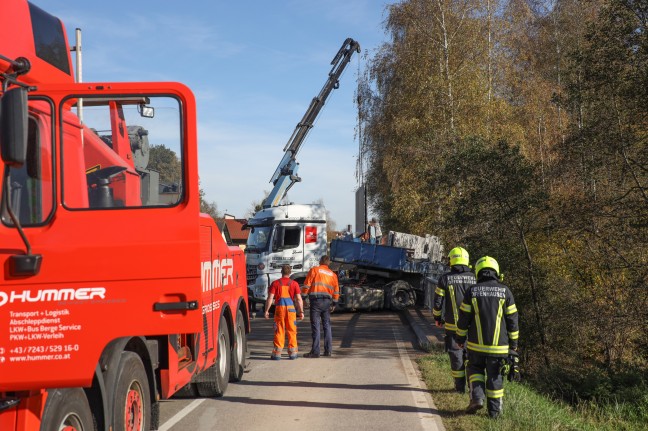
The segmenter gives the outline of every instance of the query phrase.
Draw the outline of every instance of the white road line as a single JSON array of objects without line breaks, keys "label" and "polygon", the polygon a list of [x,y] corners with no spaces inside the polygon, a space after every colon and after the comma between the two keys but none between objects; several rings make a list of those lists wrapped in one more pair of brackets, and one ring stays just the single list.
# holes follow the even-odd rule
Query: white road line
[{"label": "white road line", "polygon": [[392,328],[394,337],[399,353],[410,387],[423,389],[426,391],[411,391],[415,407],[428,407],[430,412],[418,412],[418,416],[423,430],[428,431],[444,431],[445,429],[438,415],[434,413],[436,409],[425,385],[421,382],[403,343],[397,333],[396,329]]},{"label": "white road line", "polygon": [[207,400],[205,399],[196,399],[191,403],[179,412],[158,428],[158,431],[168,431],[181,420],[185,417],[192,411],[197,408],[200,404]]}]

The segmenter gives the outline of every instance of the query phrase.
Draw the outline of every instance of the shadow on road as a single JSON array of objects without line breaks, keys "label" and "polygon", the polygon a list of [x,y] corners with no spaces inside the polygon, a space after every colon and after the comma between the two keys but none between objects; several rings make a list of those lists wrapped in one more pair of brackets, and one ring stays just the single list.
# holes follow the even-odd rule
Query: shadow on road
[{"label": "shadow on road", "polygon": [[364,384],[356,385],[352,384],[330,383],[324,383],[308,381],[242,381],[235,384],[246,386],[290,387],[295,387],[337,389],[375,390],[394,391],[404,391],[413,392],[417,391],[422,392],[429,392],[426,390],[412,387],[408,385],[370,384]]},{"label": "shadow on road", "polygon": [[[347,404],[320,402],[298,401],[292,401],[264,399],[260,399],[245,397],[231,397],[220,398],[220,402],[241,403],[251,405],[274,405],[284,407],[288,405],[292,407],[317,408],[368,411],[389,411],[406,413],[435,414],[442,414],[438,410],[427,408],[420,408],[412,406],[402,405],[382,405],[360,404]],[[455,412],[442,412],[446,414]]]}]

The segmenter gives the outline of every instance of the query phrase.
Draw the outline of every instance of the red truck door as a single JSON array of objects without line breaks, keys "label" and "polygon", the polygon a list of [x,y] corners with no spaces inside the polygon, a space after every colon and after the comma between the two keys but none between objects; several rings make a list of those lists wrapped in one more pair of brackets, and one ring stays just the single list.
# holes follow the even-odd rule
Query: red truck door
[{"label": "red truck door", "polygon": [[199,202],[197,167],[195,102],[190,90],[181,84],[170,83],[84,84],[40,85],[30,95],[30,142],[28,161],[22,169],[11,168],[11,200],[33,252],[42,256],[40,271],[35,275],[13,274],[7,270],[9,256],[24,253],[25,246],[11,220],[3,213],[0,227],[0,262],[3,278],[0,290],[0,334],[0,376],[0,391],[48,387],[83,386],[90,384],[100,353],[110,341],[125,336],[152,336],[201,331],[201,305]]}]

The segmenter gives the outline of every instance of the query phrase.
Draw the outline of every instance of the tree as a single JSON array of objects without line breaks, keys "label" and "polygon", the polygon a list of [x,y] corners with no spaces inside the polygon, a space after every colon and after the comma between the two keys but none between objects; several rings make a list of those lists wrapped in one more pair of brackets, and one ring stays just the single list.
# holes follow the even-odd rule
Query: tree
[{"label": "tree", "polygon": [[212,218],[217,219],[221,217],[217,206],[216,202],[211,201],[207,201],[205,197],[206,194],[202,187],[199,187],[200,207],[200,211],[204,213],[209,214]]},{"label": "tree", "polygon": [[[178,185],[180,190],[182,189],[182,164],[177,154],[172,150],[163,145],[155,145],[150,147],[150,155],[148,168],[157,171],[160,175],[160,183],[168,185]],[[215,219],[220,217],[216,202],[211,202],[205,200],[205,192],[199,184],[200,211],[209,215]]]},{"label": "tree", "polygon": [[172,150],[163,145],[152,145],[150,148],[150,154],[148,168],[159,172],[160,176],[160,182],[164,184],[176,184],[180,186],[182,182],[182,165],[180,160],[176,153]]},{"label": "tree", "polygon": [[627,391],[628,385],[616,385],[614,379],[626,369],[648,372],[648,317],[645,312],[648,301],[648,167],[648,2],[631,0],[557,0],[549,2],[530,0],[485,0],[474,2],[456,0],[403,0],[389,7],[385,26],[390,38],[370,60],[357,89],[361,159],[370,205],[385,223],[399,231],[437,234],[447,243],[467,243],[473,256],[488,254],[500,259],[520,304],[526,370],[530,381],[582,397]]},{"label": "tree", "polygon": [[250,218],[254,216],[255,213],[263,209],[263,203],[268,196],[270,192],[264,189],[263,194],[264,198],[259,201],[252,201],[245,215],[246,218]]},{"label": "tree", "polygon": [[518,146],[502,141],[493,146],[480,139],[472,139],[467,144],[465,150],[456,154],[447,166],[452,167],[446,176],[448,188],[457,187],[452,178],[458,173],[462,180],[462,193],[457,196],[454,211],[447,220],[456,228],[460,226],[467,234],[463,239],[477,255],[501,256],[500,263],[502,269],[515,268],[518,272],[515,280],[520,279],[527,288],[517,290],[516,297],[521,309],[526,305],[534,313],[524,313],[523,318],[523,331],[527,334],[526,341],[533,345],[535,335],[542,350],[542,359],[548,366],[547,338],[544,320],[542,287],[537,276],[543,271],[537,267],[532,241],[535,235],[542,232],[545,226],[548,198],[540,180],[538,166],[531,162],[522,155]]}]

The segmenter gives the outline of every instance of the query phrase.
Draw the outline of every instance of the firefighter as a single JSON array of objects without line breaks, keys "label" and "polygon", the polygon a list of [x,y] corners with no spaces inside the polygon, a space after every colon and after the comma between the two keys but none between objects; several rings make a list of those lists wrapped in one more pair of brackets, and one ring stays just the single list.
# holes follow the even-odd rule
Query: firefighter
[{"label": "firefighter", "polygon": [[303,304],[299,284],[295,281],[290,279],[291,269],[291,265],[285,264],[281,270],[282,277],[271,284],[265,306],[264,318],[269,319],[269,310],[276,296],[274,318],[274,347],[271,355],[271,359],[276,360],[280,360],[286,336],[288,337],[288,351],[289,359],[296,359],[298,354],[296,319],[298,315],[300,320],[304,319]]},{"label": "firefighter", "polygon": [[324,333],[324,356],[332,356],[332,334],[330,322],[330,312],[333,311],[339,299],[339,287],[337,275],[328,267],[330,260],[329,256],[325,255],[320,258],[319,265],[311,268],[305,280],[302,292],[304,295],[308,295],[310,304],[310,319],[312,335],[312,347],[309,353],[303,355],[307,358],[316,358],[320,357],[320,321],[322,325]]},{"label": "firefighter", "polygon": [[486,398],[489,416],[496,419],[502,412],[504,391],[501,371],[506,362],[510,349],[517,351],[519,331],[518,326],[518,314],[514,298],[510,289],[500,282],[499,265],[495,259],[485,255],[476,262],[475,269],[478,282],[467,291],[460,307],[459,319],[455,335],[457,343],[462,346],[466,343],[468,358],[467,372],[470,391],[470,402],[465,413],[472,414],[482,408]]},{"label": "firefighter", "polygon": [[454,380],[455,390],[460,393],[464,393],[466,385],[465,368],[465,349],[458,346],[454,338],[457,320],[459,316],[458,312],[467,289],[476,283],[476,277],[469,266],[469,254],[463,247],[454,247],[448,255],[451,270],[440,277],[434,294],[433,307],[432,313],[437,327],[441,328],[445,326],[445,347],[450,359],[451,373]]}]

